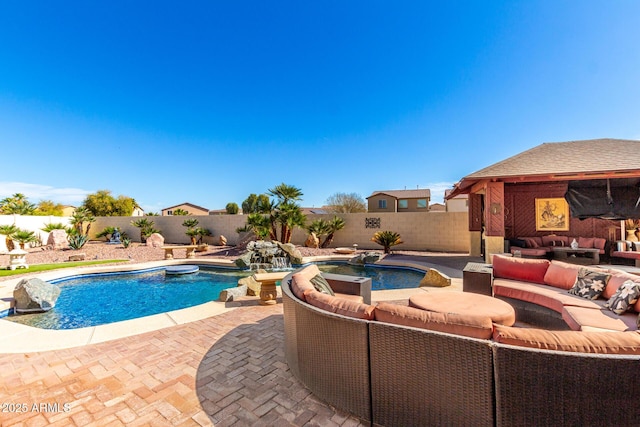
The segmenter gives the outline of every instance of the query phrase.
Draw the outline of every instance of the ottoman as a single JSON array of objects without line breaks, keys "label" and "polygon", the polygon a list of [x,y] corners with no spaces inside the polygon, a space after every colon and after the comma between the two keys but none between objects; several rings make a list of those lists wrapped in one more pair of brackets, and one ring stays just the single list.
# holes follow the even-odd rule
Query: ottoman
[{"label": "ottoman", "polygon": [[514,308],[506,302],[489,296],[473,293],[451,292],[442,292],[440,293],[427,293],[418,295],[414,295],[409,298],[409,306],[423,310],[444,313],[450,313],[488,317],[495,323],[507,326],[513,326],[516,320]]}]

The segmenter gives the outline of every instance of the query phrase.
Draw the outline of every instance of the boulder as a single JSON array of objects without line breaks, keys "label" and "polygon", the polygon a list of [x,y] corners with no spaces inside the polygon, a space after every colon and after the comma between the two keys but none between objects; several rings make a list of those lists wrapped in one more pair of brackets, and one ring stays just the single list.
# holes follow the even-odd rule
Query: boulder
[{"label": "boulder", "polygon": [[161,234],[157,233],[152,233],[146,240],[146,245],[152,247],[159,248],[163,246],[164,246],[164,242],[165,240],[163,236]]},{"label": "boulder", "polygon": [[19,313],[40,312],[48,311],[55,306],[55,303],[60,293],[60,288],[53,284],[49,283],[37,278],[22,279],[16,286],[13,292],[13,296],[15,300],[15,311]]},{"label": "boulder", "polygon": [[222,246],[226,246],[227,244],[227,238],[225,236],[221,235],[220,234],[219,241],[219,245]]},{"label": "boulder", "polygon": [[71,255],[69,256],[68,261],[71,262],[84,261],[86,258],[86,254],[84,253],[76,253],[78,254]]},{"label": "boulder", "polygon": [[291,264],[298,264],[298,265],[302,264],[302,255],[300,251],[293,244],[289,243],[284,243],[276,242],[278,246],[282,251],[288,255]]},{"label": "boulder", "polygon": [[251,251],[247,251],[238,258],[235,261],[236,266],[244,269],[249,268],[251,261],[252,256],[252,252]]},{"label": "boulder", "polygon": [[238,280],[238,286],[246,286],[247,290],[246,289],[246,294],[250,296],[259,296],[261,288],[261,282],[257,281],[254,276],[248,276]]},{"label": "boulder", "polygon": [[219,296],[219,300],[225,302],[232,301],[237,298],[247,295],[247,285],[242,285],[234,288],[228,288],[221,291]]},{"label": "boulder", "polygon": [[305,242],[305,247],[316,248],[316,250],[319,246],[320,242],[318,238],[314,232],[312,232],[307,238]]},{"label": "boulder", "polygon": [[430,268],[420,282],[419,286],[422,287],[422,286],[443,287],[451,286],[451,278],[437,270],[432,268]]},{"label": "boulder", "polygon": [[65,230],[61,229],[53,229],[49,234],[47,241],[47,245],[53,249],[64,249],[68,247],[67,234]]},{"label": "boulder", "polygon": [[372,252],[368,251],[357,255],[352,258],[347,262],[350,264],[361,265],[368,264],[372,264],[376,262],[381,258],[381,254],[377,252]]}]

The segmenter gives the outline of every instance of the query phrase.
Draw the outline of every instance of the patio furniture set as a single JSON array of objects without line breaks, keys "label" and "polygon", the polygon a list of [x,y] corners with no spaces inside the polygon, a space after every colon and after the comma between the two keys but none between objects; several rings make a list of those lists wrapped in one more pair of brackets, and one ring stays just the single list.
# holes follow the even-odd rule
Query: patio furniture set
[{"label": "patio furniture set", "polygon": [[[640,334],[637,329],[638,312],[622,310],[620,316],[604,305],[614,296],[621,297],[617,289],[640,283],[640,277],[619,271],[587,268],[559,261],[517,258],[496,255],[491,269],[477,269],[473,273],[489,275],[490,293],[501,300],[485,295],[451,292],[439,300],[428,294],[409,301],[409,306],[384,302],[370,305],[370,283],[367,279],[321,273],[314,265],[303,267],[282,280],[285,333],[285,356],[292,373],[317,397],[376,425],[386,426],[437,425],[634,425],[640,417],[640,406],[633,404],[640,396],[640,383],[634,378],[640,362]],[[568,292],[580,283],[575,293],[581,294],[594,274],[598,277],[590,282],[597,291],[604,280],[602,300],[590,300]],[[353,295],[349,299],[321,292],[323,281],[341,293]],[[516,319],[525,328],[511,326]],[[495,300],[500,304],[484,305],[488,300]]]}]

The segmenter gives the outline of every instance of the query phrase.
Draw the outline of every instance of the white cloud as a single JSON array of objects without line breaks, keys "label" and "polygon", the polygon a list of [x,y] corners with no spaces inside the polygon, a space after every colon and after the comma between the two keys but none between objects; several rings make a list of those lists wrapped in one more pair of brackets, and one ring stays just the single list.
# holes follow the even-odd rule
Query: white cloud
[{"label": "white cloud", "polygon": [[0,182],[0,199],[9,197],[16,193],[23,193],[31,202],[36,203],[42,200],[48,200],[65,205],[72,205],[76,206],[82,203],[88,194],[92,194],[92,191],[75,188],[59,188],[43,185],[18,182]]}]

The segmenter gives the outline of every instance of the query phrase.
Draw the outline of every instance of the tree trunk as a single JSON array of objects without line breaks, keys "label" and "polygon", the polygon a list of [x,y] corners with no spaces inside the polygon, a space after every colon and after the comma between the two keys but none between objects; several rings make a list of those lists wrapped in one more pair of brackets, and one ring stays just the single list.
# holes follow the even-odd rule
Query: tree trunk
[{"label": "tree trunk", "polygon": [[321,248],[327,248],[332,242],[334,237],[334,233],[329,233],[323,243],[321,244]]}]

